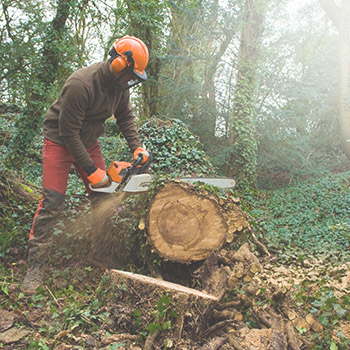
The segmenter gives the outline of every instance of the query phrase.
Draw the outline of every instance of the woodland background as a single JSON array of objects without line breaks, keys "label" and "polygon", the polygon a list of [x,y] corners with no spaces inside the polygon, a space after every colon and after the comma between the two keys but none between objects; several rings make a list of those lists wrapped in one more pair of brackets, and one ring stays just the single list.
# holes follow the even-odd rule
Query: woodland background
[{"label": "woodland background", "polygon": [[[349,262],[350,221],[349,214],[350,98],[350,2],[346,0],[309,0],[300,2],[268,0],[188,0],[182,1],[124,0],[108,1],[76,0],[34,1],[0,0],[0,175],[2,188],[0,255],[3,262],[1,283],[3,296],[9,297],[11,284],[17,281],[11,270],[26,253],[26,239],[36,205],[5,194],[18,178],[39,189],[41,184],[42,117],[57,96],[66,78],[76,69],[107,58],[109,49],[116,38],[131,35],[141,38],[149,47],[150,59],[147,69],[149,80],[132,90],[132,101],[143,141],[155,156],[154,170],[170,174],[191,173],[233,176],[237,183],[237,193],[251,218],[253,227],[265,238],[267,246],[285,264],[315,259],[314,266],[320,271],[319,286],[327,283],[327,269]],[[314,335],[315,348],[348,348],[345,338],[334,338],[332,332],[336,325],[349,322],[349,297],[335,298],[328,286],[311,296],[305,294],[309,289],[309,281],[304,280],[296,296],[300,303],[306,303],[322,321],[326,332]],[[130,156],[114,122],[110,120],[106,126],[106,134],[101,141],[106,162]],[[72,174],[67,196],[66,215],[72,218],[87,200],[78,178]],[[167,130],[158,133],[154,126],[169,119],[176,120]],[[23,297],[19,294],[9,302],[6,298],[1,301],[1,306],[21,305]],[[32,348],[46,349],[44,337],[31,342]],[[72,253],[66,248],[59,254],[69,259]]]}]

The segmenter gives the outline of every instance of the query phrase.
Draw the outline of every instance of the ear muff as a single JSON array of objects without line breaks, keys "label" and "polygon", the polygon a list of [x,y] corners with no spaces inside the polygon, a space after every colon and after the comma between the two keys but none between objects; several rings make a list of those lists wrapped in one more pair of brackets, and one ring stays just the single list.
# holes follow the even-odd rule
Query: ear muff
[{"label": "ear muff", "polygon": [[117,73],[119,73],[123,71],[127,66],[128,65],[127,62],[128,62],[127,58],[122,56],[118,56],[112,61],[111,66],[113,71]]}]

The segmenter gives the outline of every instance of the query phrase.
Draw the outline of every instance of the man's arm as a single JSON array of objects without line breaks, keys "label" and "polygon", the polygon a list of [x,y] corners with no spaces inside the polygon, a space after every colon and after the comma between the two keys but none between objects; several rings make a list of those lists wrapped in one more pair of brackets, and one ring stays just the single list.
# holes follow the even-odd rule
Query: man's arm
[{"label": "man's arm", "polygon": [[97,169],[81,139],[80,134],[89,100],[89,93],[87,88],[77,79],[71,79],[65,86],[61,94],[62,103],[59,118],[59,134],[62,138],[67,148],[74,158],[89,175]]}]

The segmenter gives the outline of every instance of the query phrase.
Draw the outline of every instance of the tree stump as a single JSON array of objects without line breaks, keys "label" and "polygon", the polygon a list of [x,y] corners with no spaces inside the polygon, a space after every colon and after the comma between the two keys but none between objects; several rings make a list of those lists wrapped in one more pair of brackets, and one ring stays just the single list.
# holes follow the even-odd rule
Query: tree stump
[{"label": "tree stump", "polygon": [[160,189],[154,196],[149,204],[146,225],[148,233],[148,239],[151,244],[157,253],[162,257],[172,261],[183,262],[188,262],[206,259],[214,250],[220,249],[225,241],[227,233],[227,226],[226,221],[223,216],[219,205],[213,198],[213,196],[205,195],[203,192],[195,190],[192,185],[174,182],[170,182]]}]

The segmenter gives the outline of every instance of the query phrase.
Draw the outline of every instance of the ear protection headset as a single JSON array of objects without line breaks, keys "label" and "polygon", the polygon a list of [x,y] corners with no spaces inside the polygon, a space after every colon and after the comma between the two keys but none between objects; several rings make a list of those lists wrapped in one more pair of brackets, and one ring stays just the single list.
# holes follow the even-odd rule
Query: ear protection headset
[{"label": "ear protection headset", "polygon": [[121,72],[126,68],[132,64],[133,64],[132,53],[132,51],[127,51],[122,54],[117,53],[117,52],[113,46],[109,53],[112,59],[111,66],[114,72],[120,73]]}]

